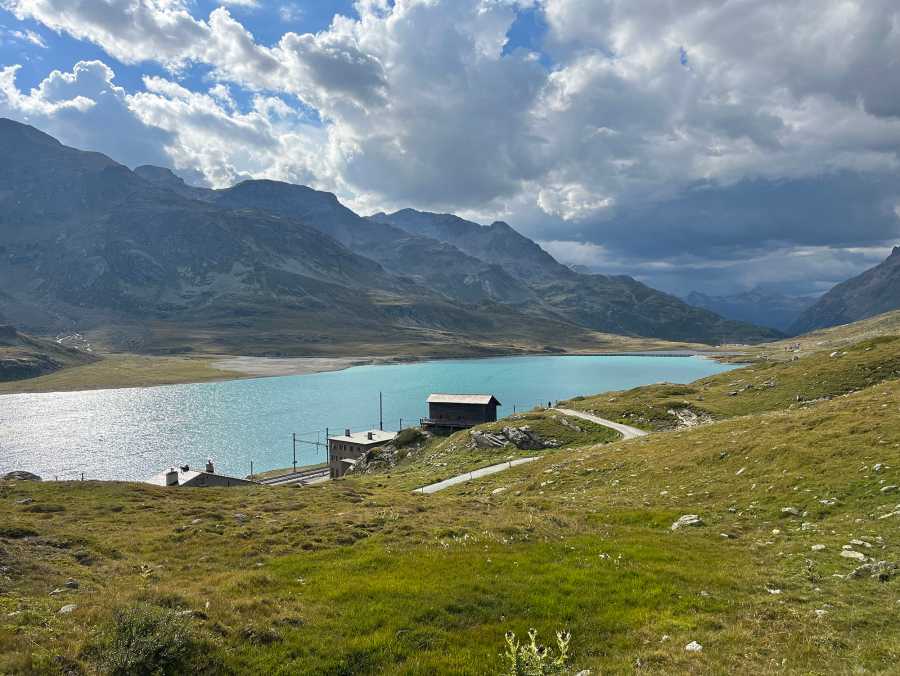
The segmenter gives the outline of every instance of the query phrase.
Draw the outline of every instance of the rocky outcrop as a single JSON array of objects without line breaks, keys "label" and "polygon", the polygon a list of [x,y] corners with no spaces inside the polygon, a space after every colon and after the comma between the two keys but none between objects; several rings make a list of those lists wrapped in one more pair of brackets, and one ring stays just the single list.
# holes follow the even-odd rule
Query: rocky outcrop
[{"label": "rocky outcrop", "polygon": [[506,426],[499,432],[488,432],[476,430],[471,433],[472,439],[477,448],[501,448],[511,443],[521,450],[541,450],[549,448],[555,448],[561,445],[557,439],[545,439],[533,431],[527,426],[516,427]]}]

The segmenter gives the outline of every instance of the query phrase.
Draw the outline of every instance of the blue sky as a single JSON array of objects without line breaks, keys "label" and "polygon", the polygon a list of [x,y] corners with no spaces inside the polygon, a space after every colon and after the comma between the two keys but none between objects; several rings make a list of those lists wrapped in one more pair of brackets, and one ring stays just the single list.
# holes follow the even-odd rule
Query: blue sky
[{"label": "blue sky", "polygon": [[900,237],[900,84],[895,65],[900,46],[900,9],[894,0],[797,0],[773,13],[767,3],[636,3],[631,0],[276,0],[0,0],[0,114],[33,124],[69,144],[106,153],[124,164],[161,163],[197,183],[221,187],[250,176],[287,180],[331,191],[360,213],[408,207],[455,213],[484,222],[505,219],[564,261],[607,273],[630,274],[673,292],[729,293],[759,286],[801,294],[817,293],[881,260]]}]

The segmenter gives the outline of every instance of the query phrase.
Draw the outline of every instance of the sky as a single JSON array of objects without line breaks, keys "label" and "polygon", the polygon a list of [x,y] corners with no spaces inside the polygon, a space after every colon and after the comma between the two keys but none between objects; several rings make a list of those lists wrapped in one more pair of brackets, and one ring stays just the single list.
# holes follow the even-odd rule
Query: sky
[{"label": "sky", "polygon": [[330,191],[363,215],[408,207],[457,214],[485,223],[504,219],[564,262],[607,274],[628,274],[672,293],[730,294],[755,288],[794,295],[817,294],[883,260],[900,237],[900,3],[883,0],[275,0],[0,0],[0,115],[32,124],[71,146],[103,152],[131,167],[147,163],[170,167],[191,182],[221,188],[250,177],[291,181]]}]

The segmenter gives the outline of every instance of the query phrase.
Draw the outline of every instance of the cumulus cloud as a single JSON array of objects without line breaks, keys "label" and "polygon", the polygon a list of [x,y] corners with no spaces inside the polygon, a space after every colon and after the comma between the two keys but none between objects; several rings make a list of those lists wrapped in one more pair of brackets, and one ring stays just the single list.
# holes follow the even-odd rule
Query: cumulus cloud
[{"label": "cumulus cloud", "polygon": [[169,157],[165,149],[170,140],[170,135],[159,128],[145,125],[134,115],[129,106],[129,97],[123,88],[115,85],[113,70],[100,61],[78,62],[70,72],[54,71],[30,91],[21,91],[16,83],[17,65],[0,69],[0,116],[16,118],[33,125],[72,146],[90,149],[105,153],[118,160],[132,165],[144,163],[169,164]]},{"label": "cumulus cloud", "polygon": [[[900,88],[896,87],[896,56],[900,51],[900,8],[891,0],[865,0],[740,3],[715,0],[647,3],[613,0],[358,0],[354,17],[336,16],[326,29],[314,34],[287,32],[272,44],[263,44],[224,6],[198,17],[187,0],[0,0],[16,16],[95,44],[123,63],[159,62],[171,76],[145,78],[142,91],[122,92],[99,66],[52,75],[31,93],[15,88],[15,69],[0,70],[0,88],[9,110],[45,119],[51,129],[90,124],[101,110],[148,131],[175,166],[199,171],[215,186],[249,175],[300,181],[335,190],[357,208],[417,207],[459,211],[489,220],[500,216],[583,263],[621,272],[620,260],[673,286],[677,268],[697,278],[712,270],[729,269],[742,284],[758,281],[736,271],[750,259],[762,275],[773,259],[827,281],[837,268],[827,251],[876,250],[900,235]],[[510,29],[523,9],[541,12],[547,28],[540,54],[507,47]],[[208,86],[186,88],[178,77],[198,65],[210,73]],[[295,20],[296,3],[281,4],[284,21]],[[863,257],[835,255],[850,265],[863,265]],[[256,4],[254,0],[231,0],[231,6]]]}]

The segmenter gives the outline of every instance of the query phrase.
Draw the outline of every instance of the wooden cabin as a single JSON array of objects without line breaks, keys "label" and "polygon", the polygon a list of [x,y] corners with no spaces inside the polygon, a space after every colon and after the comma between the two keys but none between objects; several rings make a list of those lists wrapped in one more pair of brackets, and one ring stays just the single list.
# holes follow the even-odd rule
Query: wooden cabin
[{"label": "wooden cabin", "polygon": [[428,397],[427,402],[429,410],[428,418],[420,420],[423,428],[434,430],[445,430],[452,431],[469,428],[484,423],[495,422],[497,418],[497,408],[502,405],[493,395],[485,394],[433,394]]}]

